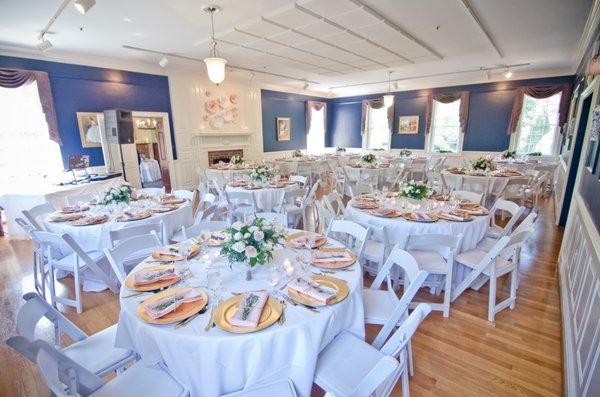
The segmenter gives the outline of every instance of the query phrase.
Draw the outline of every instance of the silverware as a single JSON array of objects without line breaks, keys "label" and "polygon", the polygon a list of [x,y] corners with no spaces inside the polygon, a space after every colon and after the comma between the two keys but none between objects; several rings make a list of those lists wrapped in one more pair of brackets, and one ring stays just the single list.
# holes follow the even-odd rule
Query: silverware
[{"label": "silverware", "polygon": [[215,325],[214,316],[214,312],[220,301],[217,301],[212,305],[210,317],[208,322],[206,325],[204,330],[207,332]]},{"label": "silverware", "polygon": [[204,308],[195,314],[179,322],[175,325],[174,329],[179,329],[177,328],[183,327],[189,324],[193,319],[202,314],[206,312],[208,308],[208,306],[207,304]]},{"label": "silverware", "polygon": [[139,292],[135,293],[125,296],[121,297],[124,299],[126,299],[134,297],[139,296],[150,293],[150,291],[145,291],[143,292]]},{"label": "silverware", "polygon": [[298,306],[298,305],[305,308],[310,311],[315,313],[319,313],[320,312],[313,307],[312,307],[299,302],[297,302],[292,299],[288,296],[284,294],[281,294],[282,298],[286,300],[286,301],[294,306]]},{"label": "silverware", "polygon": [[279,325],[283,326],[285,322],[285,310],[287,306],[286,302],[284,300],[280,300],[280,304],[281,303],[283,307],[282,312],[278,321]]},{"label": "silverware", "polygon": [[[232,295],[241,295],[247,292],[231,292]],[[263,292],[267,290],[263,289],[261,290],[251,291],[253,292]],[[249,292],[250,292],[250,291],[246,291]]]}]

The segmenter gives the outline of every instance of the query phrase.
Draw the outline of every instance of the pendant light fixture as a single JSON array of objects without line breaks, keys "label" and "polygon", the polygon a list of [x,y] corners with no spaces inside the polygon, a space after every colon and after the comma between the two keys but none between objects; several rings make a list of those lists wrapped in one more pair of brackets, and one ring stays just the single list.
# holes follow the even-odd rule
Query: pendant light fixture
[{"label": "pendant light fixture", "polygon": [[385,107],[389,107],[393,105],[394,101],[394,96],[391,92],[391,77],[392,71],[388,71],[388,92],[387,94],[383,96],[384,104]]},{"label": "pendant light fixture", "polygon": [[211,14],[211,47],[209,57],[204,59],[210,81],[218,85],[225,79],[225,66],[228,61],[223,58],[221,58],[218,50],[214,32],[214,13],[221,11],[221,7],[214,5],[208,5],[203,7],[203,11]]}]

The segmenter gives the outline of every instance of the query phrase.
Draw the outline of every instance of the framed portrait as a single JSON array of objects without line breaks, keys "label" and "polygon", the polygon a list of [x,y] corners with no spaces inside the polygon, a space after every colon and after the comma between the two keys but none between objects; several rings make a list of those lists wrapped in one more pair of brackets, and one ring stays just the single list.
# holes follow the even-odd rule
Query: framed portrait
[{"label": "framed portrait", "polygon": [[101,147],[101,115],[103,119],[103,113],[99,112],[76,112],[81,141],[81,143],[83,148],[88,148]]},{"label": "framed portrait", "polygon": [[277,117],[277,141],[290,141],[291,137],[291,119],[288,117]]},{"label": "framed portrait", "polygon": [[411,116],[399,116],[398,129],[398,134],[418,134],[419,124],[419,115],[413,115]]}]

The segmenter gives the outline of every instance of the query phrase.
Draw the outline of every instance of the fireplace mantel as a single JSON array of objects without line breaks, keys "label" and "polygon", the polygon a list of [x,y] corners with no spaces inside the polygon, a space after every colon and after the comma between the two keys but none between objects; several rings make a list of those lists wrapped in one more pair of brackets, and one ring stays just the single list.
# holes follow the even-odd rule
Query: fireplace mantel
[{"label": "fireplace mantel", "polygon": [[225,136],[249,136],[253,134],[253,132],[243,131],[245,132],[195,132],[194,135],[200,137],[213,137],[217,138]]}]

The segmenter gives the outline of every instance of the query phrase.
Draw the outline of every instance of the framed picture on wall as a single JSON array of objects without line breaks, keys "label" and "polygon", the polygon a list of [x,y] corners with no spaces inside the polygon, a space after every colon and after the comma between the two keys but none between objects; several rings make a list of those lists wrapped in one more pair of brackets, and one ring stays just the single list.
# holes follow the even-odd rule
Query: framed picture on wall
[{"label": "framed picture on wall", "polygon": [[418,134],[419,124],[419,115],[412,115],[410,116],[399,116],[398,129],[398,134]]},{"label": "framed picture on wall", "polygon": [[100,112],[76,112],[82,147],[87,148],[101,147],[101,138],[100,117],[104,114]]},{"label": "framed picture on wall", "polygon": [[291,137],[291,119],[288,117],[277,117],[277,141],[290,141]]}]

